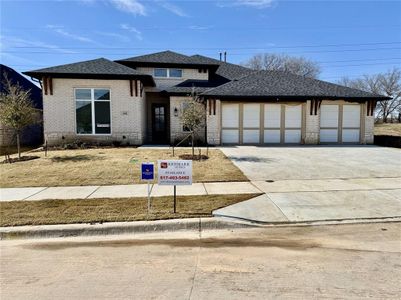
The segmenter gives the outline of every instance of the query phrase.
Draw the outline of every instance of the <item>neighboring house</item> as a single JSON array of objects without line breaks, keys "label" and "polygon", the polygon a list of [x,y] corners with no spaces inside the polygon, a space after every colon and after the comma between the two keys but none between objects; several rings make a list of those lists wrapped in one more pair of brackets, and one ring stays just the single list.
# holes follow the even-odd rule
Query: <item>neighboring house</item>
[{"label": "neighboring house", "polygon": [[[4,83],[5,85],[6,76],[14,84],[18,84],[26,91],[30,90],[30,98],[35,108],[41,111],[43,107],[42,96],[42,92],[40,88],[20,74],[11,68],[0,63],[0,92],[5,94]],[[40,145],[43,141],[43,128],[41,124],[29,126],[22,132],[21,139],[21,145]],[[16,139],[14,135],[13,131],[7,128],[0,123],[0,146],[5,146],[12,145],[16,144]]]},{"label": "neighboring house", "polygon": [[193,90],[204,100],[206,112],[206,127],[198,135],[212,145],[231,144],[303,144],[334,143],[373,143],[374,109],[376,102],[388,98],[335,84],[279,71],[254,71],[247,68],[198,55],[188,56],[169,51],[157,53],[112,61],[103,58],[31,71],[23,73],[42,81],[44,102],[44,129],[45,137],[51,145],[73,140],[108,141],[119,141],[135,145],[147,143],[162,144],[174,143],[187,134],[180,120],[180,115]]}]

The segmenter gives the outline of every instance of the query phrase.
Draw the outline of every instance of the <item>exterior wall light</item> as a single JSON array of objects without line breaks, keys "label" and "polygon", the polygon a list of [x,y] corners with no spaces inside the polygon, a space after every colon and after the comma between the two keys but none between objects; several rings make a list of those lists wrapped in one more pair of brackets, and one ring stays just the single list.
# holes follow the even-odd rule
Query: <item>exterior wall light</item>
[{"label": "exterior wall light", "polygon": [[174,109],[174,116],[177,117],[178,117],[178,110],[176,106]]}]

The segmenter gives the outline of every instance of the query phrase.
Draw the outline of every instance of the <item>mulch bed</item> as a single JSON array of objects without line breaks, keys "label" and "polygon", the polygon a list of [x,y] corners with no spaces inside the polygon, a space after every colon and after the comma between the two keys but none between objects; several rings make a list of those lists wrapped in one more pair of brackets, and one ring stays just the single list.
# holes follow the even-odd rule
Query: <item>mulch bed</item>
[{"label": "mulch bed", "polygon": [[37,159],[41,157],[37,156],[22,156],[21,158],[15,157],[17,158],[12,158],[6,159],[1,162],[4,164],[9,163],[13,163],[27,161]]}]

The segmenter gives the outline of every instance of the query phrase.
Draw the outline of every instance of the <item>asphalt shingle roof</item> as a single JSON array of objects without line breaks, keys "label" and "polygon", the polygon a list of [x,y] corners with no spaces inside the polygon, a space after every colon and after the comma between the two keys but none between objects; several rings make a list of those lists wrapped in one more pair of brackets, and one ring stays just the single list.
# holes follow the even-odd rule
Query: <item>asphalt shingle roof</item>
[{"label": "asphalt shingle roof", "polygon": [[30,97],[36,109],[42,109],[43,107],[42,94],[42,90],[37,86],[26,78],[17,72],[13,69],[5,65],[0,64],[0,93],[6,93],[5,86],[4,88],[3,82],[5,82],[5,75],[11,82],[11,83],[20,85],[22,89],[26,91],[30,90]]},{"label": "asphalt shingle roof", "polygon": [[231,81],[215,88],[210,89],[201,94],[206,96],[225,97],[289,97],[317,98],[336,99],[359,98],[382,99],[389,98],[383,96],[374,94],[359,90],[319,80],[297,75],[291,73],[280,71],[254,71],[254,72],[237,80]]},{"label": "asphalt shingle roof", "polygon": [[210,89],[211,88],[218,86],[218,85],[211,81],[207,80],[196,80],[188,79],[190,80],[185,80],[185,81],[176,85],[165,89],[164,92],[166,92],[172,94],[191,94],[193,90],[196,93],[200,93]]},{"label": "asphalt shingle roof", "polygon": [[88,76],[88,78],[92,76],[108,78],[130,78],[141,77],[146,78],[148,82],[152,82],[154,86],[154,81],[150,75],[144,74],[136,70],[115,62],[102,58],[91,60],[57,66],[35,70],[23,72],[23,74],[37,78],[41,78],[42,76],[51,75],[55,77],[63,77],[72,78],[77,75],[81,77]]},{"label": "asphalt shingle roof", "polygon": [[246,75],[248,75],[254,72],[254,70],[238,65],[229,63],[227,62],[220,61],[215,59],[200,55],[193,55],[192,58],[196,58],[197,60],[205,62],[218,64],[219,66],[215,74],[216,74],[229,80],[232,80],[240,78]]},{"label": "asphalt shingle roof", "polygon": [[210,65],[219,65],[214,62],[207,61],[199,59],[198,58],[185,55],[171,51],[167,50],[168,51],[159,52],[146,55],[139,56],[118,60],[116,61],[121,63],[128,62],[135,63],[158,64],[166,64],[187,65],[197,65],[201,66]]}]

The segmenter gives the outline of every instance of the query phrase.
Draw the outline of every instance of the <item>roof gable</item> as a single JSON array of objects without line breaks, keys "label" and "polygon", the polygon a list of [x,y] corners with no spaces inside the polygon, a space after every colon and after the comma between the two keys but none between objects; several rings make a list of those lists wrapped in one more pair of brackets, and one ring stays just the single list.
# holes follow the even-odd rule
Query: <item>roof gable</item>
[{"label": "roof gable", "polygon": [[117,78],[115,79],[138,78],[144,78],[149,83],[154,83],[152,78],[150,75],[144,74],[138,71],[115,62],[102,58],[91,60],[57,66],[41,69],[25,72],[22,73],[36,78],[40,78],[44,76],[60,77],[65,78],[99,78],[110,79]]},{"label": "roof gable", "polygon": [[141,66],[146,65],[180,65],[185,66],[185,65],[194,67],[199,66],[217,66],[219,63],[204,60],[182,54],[168,50],[165,51],[144,55],[123,59],[116,61],[122,63],[129,63],[135,65]]}]

